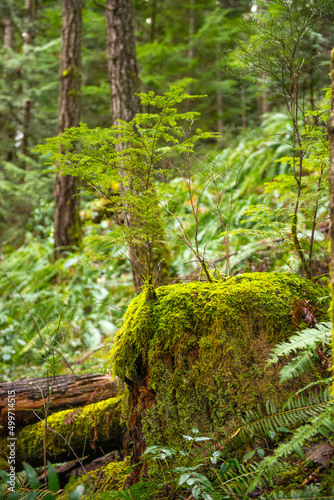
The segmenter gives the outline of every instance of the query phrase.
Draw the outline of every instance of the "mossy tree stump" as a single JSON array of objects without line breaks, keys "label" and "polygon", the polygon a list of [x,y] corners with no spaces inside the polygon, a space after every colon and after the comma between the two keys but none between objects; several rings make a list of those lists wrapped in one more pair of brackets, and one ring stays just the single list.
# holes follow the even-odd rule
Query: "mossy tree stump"
[{"label": "mossy tree stump", "polygon": [[[233,277],[223,282],[178,284],[159,288],[155,290],[147,289],[131,302],[125,317],[124,324],[117,337],[111,356],[115,374],[127,383],[129,394],[128,442],[133,442],[134,462],[138,461],[146,446],[153,444],[165,444],[178,448],[182,434],[188,434],[192,426],[197,427],[202,435],[214,436],[218,439],[226,437],[237,427],[244,412],[270,399],[281,398],[288,392],[278,384],[279,367],[264,368],[271,349],[278,341],[286,340],[294,331],[290,313],[295,299],[305,299],[316,306],[316,316],[318,321],[327,319],[328,300],[320,300],[327,295],[327,290],[296,275],[273,273],[252,273]],[[302,322],[298,328],[306,327]]]}]

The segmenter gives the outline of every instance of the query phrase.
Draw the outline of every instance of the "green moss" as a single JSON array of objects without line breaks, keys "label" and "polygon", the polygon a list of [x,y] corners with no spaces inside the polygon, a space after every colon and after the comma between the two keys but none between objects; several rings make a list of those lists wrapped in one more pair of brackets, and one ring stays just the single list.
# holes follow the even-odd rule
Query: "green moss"
[{"label": "green moss", "polygon": [[[78,409],[62,411],[54,414],[48,417],[47,422],[48,427],[47,434],[47,447],[48,456],[55,457],[70,453],[69,442],[71,447],[76,450],[82,450],[94,447],[97,442],[115,441],[115,443],[119,442],[123,431],[120,425],[120,421],[122,400],[122,396],[113,398]],[[43,439],[45,427],[45,419],[35,424],[27,426],[17,434],[17,452],[22,460],[30,459],[41,455],[43,448]]]},{"label": "green moss", "polygon": [[327,290],[298,276],[275,273],[254,273],[233,277],[224,282],[180,284],[157,288],[153,297],[149,287],[130,304],[111,355],[114,373],[129,383],[138,383],[138,376],[142,380],[138,398],[134,398],[135,407],[131,410],[142,423],[146,445],[166,442],[174,447],[181,433],[187,433],[192,426],[198,427],[202,435],[209,434],[218,437],[226,436],[240,420],[244,411],[282,393],[277,381],[278,367],[272,367],[264,372],[264,368],[271,349],[276,342],[286,339],[293,333],[290,311],[295,298],[305,298],[317,307],[317,320],[327,319],[328,301],[317,302],[319,298],[327,296]]},{"label": "green moss", "polygon": [[130,464],[130,457],[127,457],[124,461],[118,462],[112,462],[102,468],[91,471],[80,477],[68,487],[66,487],[66,497],[81,483],[85,488],[83,499],[88,498],[92,498],[96,499],[99,498],[99,494],[106,491],[120,491],[123,489],[125,481],[128,475],[128,471]]}]

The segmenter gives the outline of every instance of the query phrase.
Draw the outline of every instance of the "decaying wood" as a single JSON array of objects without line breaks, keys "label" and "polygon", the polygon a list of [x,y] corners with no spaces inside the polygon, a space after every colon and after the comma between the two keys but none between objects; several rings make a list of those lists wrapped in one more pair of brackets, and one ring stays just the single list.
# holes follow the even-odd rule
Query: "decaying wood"
[{"label": "decaying wood", "polygon": [[[45,378],[23,379],[8,383],[4,383],[0,384],[0,425],[5,429],[0,429],[0,433],[5,434],[8,427],[8,409],[15,413],[15,424],[17,428],[29,424],[36,422],[44,417],[44,408],[49,396],[49,414],[63,410],[101,401],[117,396],[120,384],[119,379],[111,379],[109,375],[97,374],[92,374],[88,375],[63,375],[52,378]],[[8,408],[8,397],[11,397],[9,391],[15,391],[15,407]]]},{"label": "decaying wood", "polygon": [[[91,461],[85,457],[81,460],[72,460],[63,464],[59,466],[55,467],[55,469],[61,482],[67,484],[70,477],[73,476],[78,477],[89,472],[106,466],[111,462],[120,461],[122,458],[119,452],[116,450],[111,452],[92,461]],[[44,472],[37,477],[41,481],[45,481],[45,474]]]},{"label": "decaying wood", "polygon": [[[113,451],[122,449],[122,445],[125,428],[125,423],[122,419],[122,410],[125,398],[122,395],[78,408],[61,411],[48,416],[48,418],[22,428],[15,433],[15,458],[18,469],[22,466],[23,460],[36,467],[42,464],[45,457],[52,462],[63,462],[75,459],[81,461],[80,457],[86,456],[87,462]],[[0,438],[0,455],[7,453],[8,438],[5,436]]]}]

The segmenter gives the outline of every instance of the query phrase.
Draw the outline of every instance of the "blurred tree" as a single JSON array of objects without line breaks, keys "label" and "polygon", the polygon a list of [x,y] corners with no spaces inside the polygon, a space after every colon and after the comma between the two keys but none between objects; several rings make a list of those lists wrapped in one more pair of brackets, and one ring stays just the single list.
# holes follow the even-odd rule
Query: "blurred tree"
[{"label": "blurred tree", "polygon": [[[132,120],[136,113],[140,111],[140,104],[138,96],[136,94],[139,90],[139,78],[135,44],[132,0],[107,0],[106,5],[107,43],[107,54],[108,72],[110,87],[110,110],[112,118],[112,122],[115,127],[120,120],[128,122]],[[141,276],[145,274],[142,262],[141,249],[133,242],[129,244],[129,257],[136,293],[139,294],[143,283]],[[129,228],[136,224],[131,213],[130,205],[124,214],[124,223]],[[116,145],[116,150],[120,151],[128,146],[126,144],[120,143]],[[122,189],[132,189],[131,185],[128,186],[122,185]]]},{"label": "blurred tree", "polygon": [[[37,0],[25,0],[25,7],[24,28],[25,30],[22,36],[24,37],[23,48],[24,52],[28,52],[30,49],[30,47],[33,43],[35,36],[34,32],[35,28],[34,24],[35,24],[37,16]],[[21,146],[21,151],[23,155],[28,156],[28,141],[30,124],[32,103],[31,99],[29,97],[24,100],[23,105],[22,135]]]},{"label": "blurred tree", "polygon": [[[79,125],[81,109],[80,105],[81,95],[81,51],[82,29],[82,0],[63,0],[61,39],[60,84],[58,115],[58,134],[62,133],[65,129]],[[59,258],[62,252],[68,247],[80,245],[81,239],[80,221],[78,210],[77,188],[75,178],[71,176],[63,176],[57,173],[55,188],[55,216],[54,221],[55,225],[54,258]]]}]

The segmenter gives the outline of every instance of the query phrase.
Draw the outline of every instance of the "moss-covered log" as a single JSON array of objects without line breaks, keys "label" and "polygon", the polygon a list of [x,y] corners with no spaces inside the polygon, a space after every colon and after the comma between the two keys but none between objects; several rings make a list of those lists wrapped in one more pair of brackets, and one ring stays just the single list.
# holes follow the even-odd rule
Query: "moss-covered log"
[{"label": "moss-covered log", "polygon": [[[121,422],[121,411],[123,396],[119,396],[74,410],[67,410],[53,414],[47,420],[47,429],[45,419],[38,423],[24,427],[17,435],[16,448],[17,460],[27,461],[33,465],[43,463],[44,433],[46,433],[46,450],[48,459],[52,461],[60,461],[90,455],[102,455],[113,450],[120,449],[124,432],[124,426]],[[3,438],[0,442],[0,450],[6,452],[7,438]]]},{"label": "moss-covered log", "polygon": [[[323,299],[328,294],[325,289],[298,276],[275,273],[254,273],[233,277],[224,282],[179,284],[145,291],[130,304],[112,352],[113,371],[129,386],[128,439],[133,442],[135,461],[149,444],[167,444],[176,448],[181,443],[181,434],[189,433],[192,426],[198,427],[202,435],[210,435],[219,439],[229,436],[238,425],[245,411],[253,408],[269,399],[282,398],[288,390],[278,385],[278,367],[265,368],[270,350],[276,342],[287,339],[293,332],[291,312],[295,300],[304,299],[316,307],[316,317],[318,321],[327,319],[328,301]],[[306,325],[301,322],[296,328]]]},{"label": "moss-covered log", "polygon": [[44,406],[47,405],[49,414],[91,403],[95,403],[104,400],[117,396],[119,389],[120,381],[116,379],[111,380],[109,375],[97,374],[91,374],[87,375],[63,375],[46,378],[23,379],[7,383],[0,384],[0,425],[3,429],[0,428],[0,434],[6,435],[8,426],[8,398],[13,399],[13,390],[15,393],[15,423],[16,429],[32,423],[37,422],[44,417]]}]

